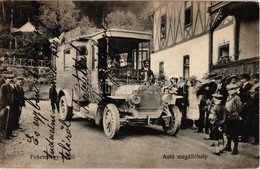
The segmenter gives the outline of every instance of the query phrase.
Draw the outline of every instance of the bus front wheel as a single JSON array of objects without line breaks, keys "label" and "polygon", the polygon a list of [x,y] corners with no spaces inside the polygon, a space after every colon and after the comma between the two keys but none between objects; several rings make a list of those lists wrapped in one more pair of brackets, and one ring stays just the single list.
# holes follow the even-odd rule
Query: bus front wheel
[{"label": "bus front wheel", "polygon": [[60,119],[62,120],[66,120],[70,121],[72,118],[72,107],[68,106],[67,101],[65,96],[64,95],[60,98],[59,103],[59,109]]},{"label": "bus front wheel", "polygon": [[103,127],[105,135],[111,139],[116,137],[119,131],[120,124],[119,113],[118,109],[117,108],[114,104],[108,104],[104,110],[103,115]]}]

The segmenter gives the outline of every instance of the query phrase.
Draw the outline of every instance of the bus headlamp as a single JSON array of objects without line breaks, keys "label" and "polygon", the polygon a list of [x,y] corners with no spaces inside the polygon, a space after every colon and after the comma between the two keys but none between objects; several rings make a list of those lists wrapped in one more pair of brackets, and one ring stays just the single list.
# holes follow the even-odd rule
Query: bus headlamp
[{"label": "bus headlamp", "polygon": [[140,103],[141,101],[141,99],[139,95],[132,95],[129,100],[130,100],[131,103],[136,105]]},{"label": "bus headlamp", "polygon": [[162,97],[162,101],[167,104],[171,103],[172,99],[173,98],[171,94],[164,94]]}]

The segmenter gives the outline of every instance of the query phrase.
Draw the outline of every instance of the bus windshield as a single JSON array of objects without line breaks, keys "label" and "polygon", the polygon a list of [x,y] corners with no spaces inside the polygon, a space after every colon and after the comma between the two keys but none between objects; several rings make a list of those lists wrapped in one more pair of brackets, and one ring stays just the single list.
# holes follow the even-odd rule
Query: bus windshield
[{"label": "bus windshield", "polygon": [[135,39],[121,38],[109,38],[106,42],[107,51],[106,56],[106,61],[105,66],[103,65],[99,65],[105,69],[106,69],[110,76],[111,77],[115,80],[122,80],[126,79],[131,80],[144,80],[144,77],[142,77],[142,71],[146,71],[144,69],[144,61],[148,60],[149,61],[150,60],[149,53],[149,42],[143,42],[139,40]]}]

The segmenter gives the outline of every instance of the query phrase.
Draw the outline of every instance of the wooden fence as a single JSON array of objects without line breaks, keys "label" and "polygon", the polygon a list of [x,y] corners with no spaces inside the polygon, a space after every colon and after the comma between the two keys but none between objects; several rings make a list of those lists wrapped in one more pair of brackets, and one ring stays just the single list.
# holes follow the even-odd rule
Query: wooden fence
[{"label": "wooden fence", "polygon": [[4,62],[6,65],[16,67],[50,67],[52,66],[52,62],[51,60],[47,60],[33,59],[17,58],[6,58]]}]

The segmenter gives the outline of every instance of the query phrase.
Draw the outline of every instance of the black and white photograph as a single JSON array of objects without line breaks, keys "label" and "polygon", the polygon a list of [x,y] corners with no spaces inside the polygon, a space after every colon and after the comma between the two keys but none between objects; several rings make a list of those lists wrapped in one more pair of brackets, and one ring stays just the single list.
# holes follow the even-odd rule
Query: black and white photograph
[{"label": "black and white photograph", "polygon": [[28,0],[0,0],[0,168],[259,168],[259,1],[210,1],[122,0]]}]

